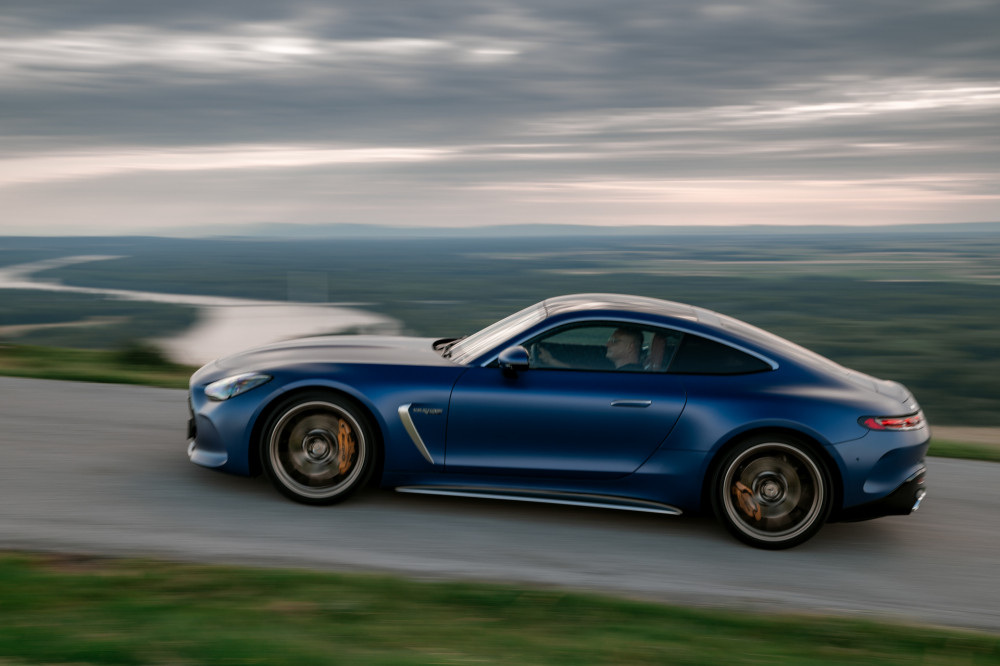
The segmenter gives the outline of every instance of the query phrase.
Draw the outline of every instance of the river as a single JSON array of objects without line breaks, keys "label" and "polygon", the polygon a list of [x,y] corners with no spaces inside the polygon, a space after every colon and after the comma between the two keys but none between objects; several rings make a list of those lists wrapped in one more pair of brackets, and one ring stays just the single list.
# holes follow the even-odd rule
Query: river
[{"label": "river", "polygon": [[359,330],[390,334],[398,333],[401,327],[397,320],[361,309],[354,304],[303,303],[164,293],[73,286],[35,277],[37,273],[73,264],[119,258],[112,255],[78,255],[9,266],[0,267],[0,289],[21,289],[101,295],[116,299],[186,305],[199,308],[199,319],[193,326],[177,336],[153,340],[174,361],[192,365],[201,365],[215,358],[260,345],[281,340],[312,335],[341,333],[350,330]]}]

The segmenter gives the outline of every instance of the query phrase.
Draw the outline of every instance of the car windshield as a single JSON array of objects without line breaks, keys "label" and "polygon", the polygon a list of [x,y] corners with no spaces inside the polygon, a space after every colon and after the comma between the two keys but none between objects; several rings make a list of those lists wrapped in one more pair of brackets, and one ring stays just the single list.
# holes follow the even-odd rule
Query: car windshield
[{"label": "car windshield", "polygon": [[538,303],[513,314],[471,335],[457,341],[447,348],[443,355],[458,363],[464,364],[486,352],[504,341],[513,337],[545,318],[546,314],[544,303]]}]

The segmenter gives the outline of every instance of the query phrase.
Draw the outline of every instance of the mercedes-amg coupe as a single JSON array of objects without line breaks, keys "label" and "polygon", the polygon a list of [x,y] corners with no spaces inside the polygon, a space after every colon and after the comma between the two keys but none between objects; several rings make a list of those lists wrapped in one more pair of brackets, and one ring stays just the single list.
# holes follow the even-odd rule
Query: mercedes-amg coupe
[{"label": "mercedes-amg coupe", "polygon": [[334,504],[371,480],[401,492],[520,500],[674,514],[711,510],[735,537],[757,547],[780,550],[807,541],[828,521],[857,520],[913,512],[924,496],[925,458],[931,433],[916,399],[902,385],[850,370],[777,336],[710,310],[651,298],[606,294],[555,297],[531,306],[467,337],[438,339],[377,336],[325,336],[278,343],[216,360],[195,372],[190,383],[189,457],[196,464],[242,475],[266,474],[281,493],[304,504]]}]

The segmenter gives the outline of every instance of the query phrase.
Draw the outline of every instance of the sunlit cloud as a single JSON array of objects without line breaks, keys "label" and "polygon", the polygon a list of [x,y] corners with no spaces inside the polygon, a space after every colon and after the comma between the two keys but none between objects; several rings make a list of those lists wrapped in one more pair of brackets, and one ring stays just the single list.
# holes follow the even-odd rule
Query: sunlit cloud
[{"label": "sunlit cloud", "polygon": [[259,27],[249,26],[223,34],[183,33],[151,29],[138,26],[110,26],[86,30],[67,30],[37,35],[4,38],[0,43],[0,73],[6,78],[48,74],[52,76],[80,70],[97,70],[142,65],[193,70],[216,71],[248,69],[289,64],[321,57],[327,52],[327,45],[309,36],[288,33],[287,29],[276,26],[266,33]]},{"label": "sunlit cloud", "polygon": [[888,84],[887,89],[844,92],[845,101],[815,104],[770,105],[772,108],[751,108],[739,110],[729,115],[738,121],[753,122],[764,121],[821,122],[832,118],[874,116],[919,111],[951,111],[1000,109],[1000,86],[976,87],[919,88],[904,86],[895,89]]},{"label": "sunlit cloud", "polygon": [[864,201],[870,205],[903,203],[909,205],[955,201],[1000,201],[1000,191],[983,191],[983,187],[996,181],[992,174],[939,174],[931,176],[867,179],[745,179],[681,178],[654,180],[585,179],[548,182],[508,182],[476,186],[472,189],[508,192],[526,201],[570,202],[665,203],[700,203],[715,206],[736,206],[766,204],[823,204]]},{"label": "sunlit cloud", "polygon": [[118,69],[143,66],[157,69],[207,73],[279,74],[297,69],[333,67],[356,63],[382,63],[396,67],[412,67],[422,62],[443,59],[455,62],[500,63],[520,55],[522,49],[497,40],[466,38],[454,40],[420,37],[382,37],[366,39],[332,39],[312,34],[297,24],[238,24],[215,32],[186,32],[131,25],[103,26],[86,30],[65,30],[27,36],[6,34],[0,25],[0,83],[34,86],[49,80],[70,80],[84,76],[94,77]]},{"label": "sunlit cloud", "polygon": [[149,148],[41,155],[0,159],[0,187],[67,179],[95,178],[130,172],[197,172],[240,169],[282,169],[340,165],[361,165],[422,162],[444,159],[450,152],[445,148],[385,147],[351,148],[343,147],[261,146],[245,145],[210,148],[189,147],[166,150]]},{"label": "sunlit cloud", "polygon": [[[471,144],[442,146],[389,146],[227,145],[212,147],[175,147],[137,146],[0,156],[0,188],[65,180],[99,178],[134,172],[202,172],[249,169],[260,169],[275,172],[313,167],[404,165],[479,163],[498,166],[506,163],[557,162],[616,162],[671,156],[679,158],[700,156],[771,155],[785,153],[799,153],[813,157],[851,156],[874,152],[882,154],[909,154],[942,148],[920,144],[893,143],[849,144],[832,140],[789,140],[762,142],[742,142],[736,138],[725,141],[708,137],[678,137],[673,140]],[[523,185],[529,190],[540,188],[579,188],[579,181],[568,185],[545,183]],[[593,188],[606,190],[620,187],[594,181]],[[483,189],[511,189],[508,185],[487,185]],[[647,186],[621,185],[621,189],[643,189]]]},{"label": "sunlit cloud", "polygon": [[623,109],[610,109],[591,114],[554,117],[534,122],[531,129],[540,134],[593,134],[610,132],[675,133],[754,126],[817,123],[898,115],[905,113],[936,112],[956,113],[966,111],[1000,113],[1000,81],[996,85],[971,87],[943,82],[921,81],[870,80],[862,87],[843,88],[840,81],[830,81],[817,91],[803,85],[801,90],[761,91],[764,96],[820,98],[826,101],[805,103],[791,99],[701,108],[627,110]]}]

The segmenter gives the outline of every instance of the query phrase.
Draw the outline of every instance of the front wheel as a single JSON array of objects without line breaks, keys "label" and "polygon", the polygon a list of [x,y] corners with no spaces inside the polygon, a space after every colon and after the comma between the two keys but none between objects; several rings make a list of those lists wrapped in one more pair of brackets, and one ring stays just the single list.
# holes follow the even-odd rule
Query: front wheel
[{"label": "front wheel", "polygon": [[829,476],[821,460],[812,453],[807,445],[789,438],[777,437],[758,437],[742,443],[727,455],[719,468],[712,493],[712,505],[717,517],[735,537],[752,546],[772,550],[789,548],[803,543],[818,532],[830,513],[832,502]]},{"label": "front wheel", "polygon": [[374,437],[365,415],[351,402],[331,394],[309,394],[300,396],[283,405],[275,412],[266,428],[261,448],[262,466],[267,476],[282,494],[301,503],[318,505],[335,503],[347,498],[366,482],[374,465],[375,451]]}]

